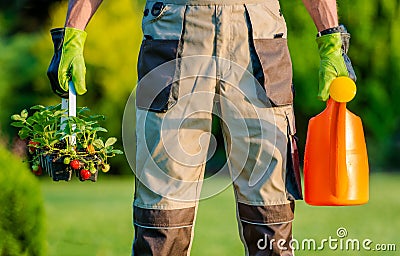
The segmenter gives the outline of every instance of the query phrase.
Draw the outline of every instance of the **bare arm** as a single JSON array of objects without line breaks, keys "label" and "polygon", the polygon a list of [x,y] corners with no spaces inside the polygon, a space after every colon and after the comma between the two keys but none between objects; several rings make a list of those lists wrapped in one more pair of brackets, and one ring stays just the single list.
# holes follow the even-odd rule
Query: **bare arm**
[{"label": "bare arm", "polygon": [[326,29],[338,26],[337,5],[335,0],[302,0],[306,8],[313,20],[317,29],[319,32]]},{"label": "bare arm", "polygon": [[65,26],[68,27],[72,27],[83,30],[85,29],[88,23],[102,2],[104,0],[70,0],[69,2],[67,16]]}]

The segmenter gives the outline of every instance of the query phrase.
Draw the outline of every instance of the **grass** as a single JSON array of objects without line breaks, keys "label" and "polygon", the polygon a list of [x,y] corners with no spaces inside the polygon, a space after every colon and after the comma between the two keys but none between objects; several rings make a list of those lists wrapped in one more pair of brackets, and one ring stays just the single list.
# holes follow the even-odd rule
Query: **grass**
[{"label": "grass", "polygon": [[[41,181],[46,206],[47,218],[47,255],[52,256],[115,256],[130,255],[130,249],[133,236],[132,220],[133,177],[114,178],[102,174],[97,183],[73,181],[69,182],[52,182],[47,179]],[[370,197],[370,202],[364,206],[341,207],[311,207],[301,201],[296,204],[296,218],[294,224],[294,236],[300,243],[305,239],[314,239],[318,244],[322,239],[337,238],[336,230],[341,227],[346,228],[348,235],[344,239],[372,240],[370,246],[374,247],[377,243],[396,244],[398,252],[353,251],[330,250],[329,245],[325,243],[325,250],[319,251],[299,250],[296,255],[391,255],[399,255],[400,245],[398,232],[400,228],[400,201],[398,197],[400,174],[371,174]],[[233,195],[231,187],[215,196],[201,201],[196,223],[195,236],[192,252],[193,256],[213,255],[220,256],[226,256],[245,255],[238,236]],[[214,179],[206,184],[204,190],[213,189],[223,186],[227,182],[221,179]]]},{"label": "grass", "polygon": [[81,183],[75,179],[70,182],[51,182],[46,180],[42,182],[42,189],[45,199],[45,203],[47,219],[47,237],[48,251],[47,255],[68,256],[87,256],[94,255],[98,256],[117,255],[129,255],[130,245],[133,235],[131,221],[132,212],[131,205],[133,190],[133,182],[132,178],[118,179],[109,178],[104,175],[99,177],[99,181],[95,183],[91,182],[87,182]]}]

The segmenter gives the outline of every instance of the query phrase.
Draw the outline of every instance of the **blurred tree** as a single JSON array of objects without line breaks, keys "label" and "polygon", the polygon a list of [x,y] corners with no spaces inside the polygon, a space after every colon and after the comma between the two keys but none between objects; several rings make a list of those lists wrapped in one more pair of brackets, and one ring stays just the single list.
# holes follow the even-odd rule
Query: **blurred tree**
[{"label": "blurred tree", "polygon": [[0,1],[1,19],[1,27],[5,28],[7,34],[10,35],[21,32],[32,32],[36,31],[45,25],[48,21],[50,17],[49,10],[52,5],[57,2],[61,2],[63,0],[20,0],[16,1],[2,0]]}]

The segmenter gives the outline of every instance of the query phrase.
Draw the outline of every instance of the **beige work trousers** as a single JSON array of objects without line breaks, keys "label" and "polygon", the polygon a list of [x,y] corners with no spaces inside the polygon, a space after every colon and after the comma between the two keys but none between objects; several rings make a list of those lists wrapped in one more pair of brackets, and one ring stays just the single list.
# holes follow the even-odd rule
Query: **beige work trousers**
[{"label": "beige work trousers", "polygon": [[[229,0],[211,2],[206,0],[173,0],[169,1],[148,1],[145,7],[142,28],[144,36],[138,60],[139,81],[136,93],[136,126],[137,148],[135,175],[136,179],[134,209],[135,237],[131,255],[189,255],[193,234],[193,228],[207,161],[211,136],[212,115],[219,116],[224,137],[227,159],[226,165],[232,178],[237,206],[239,230],[247,255],[292,255],[292,251],[288,246],[290,242],[295,199],[301,198],[293,108],[292,67],[286,39],[287,34],[286,25],[277,0],[233,2]],[[284,239],[286,247],[272,242],[266,246],[260,246],[260,241],[266,237],[277,240]]]}]

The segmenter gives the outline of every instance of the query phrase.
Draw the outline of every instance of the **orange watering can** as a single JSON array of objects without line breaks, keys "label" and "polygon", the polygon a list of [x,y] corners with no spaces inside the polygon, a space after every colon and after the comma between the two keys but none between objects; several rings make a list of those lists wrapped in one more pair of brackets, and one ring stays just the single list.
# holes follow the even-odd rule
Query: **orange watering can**
[{"label": "orange watering can", "polygon": [[308,127],[304,163],[304,172],[305,202],[311,205],[331,206],[338,205],[358,205],[367,203],[369,199],[369,174],[368,159],[362,124],[361,119],[346,109],[346,103],[353,99],[356,93],[356,87],[354,82],[350,78],[344,77],[338,77],[332,83],[330,89],[330,94],[331,98],[328,100],[326,109],[316,116],[310,119]]}]

